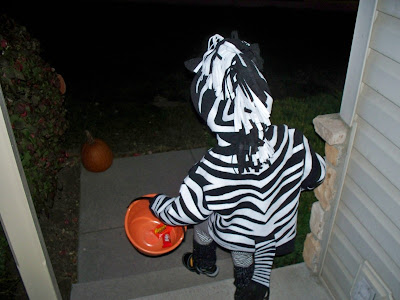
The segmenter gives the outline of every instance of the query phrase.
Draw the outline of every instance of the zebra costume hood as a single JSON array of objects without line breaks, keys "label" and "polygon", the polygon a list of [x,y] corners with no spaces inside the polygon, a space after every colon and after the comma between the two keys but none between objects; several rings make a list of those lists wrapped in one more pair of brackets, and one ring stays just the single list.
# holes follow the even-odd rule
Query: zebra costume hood
[{"label": "zebra costume hood", "polygon": [[212,132],[216,133],[219,146],[228,149],[237,159],[240,174],[251,168],[258,171],[264,163],[268,163],[274,152],[265,135],[267,128],[271,125],[270,118],[273,102],[267,81],[261,73],[262,67],[262,60],[258,53],[258,45],[253,45],[235,38],[226,39],[217,34],[209,38],[208,49],[201,58],[191,60],[185,63],[186,67],[196,73],[191,88],[191,95],[194,106],[199,115],[204,119]]}]

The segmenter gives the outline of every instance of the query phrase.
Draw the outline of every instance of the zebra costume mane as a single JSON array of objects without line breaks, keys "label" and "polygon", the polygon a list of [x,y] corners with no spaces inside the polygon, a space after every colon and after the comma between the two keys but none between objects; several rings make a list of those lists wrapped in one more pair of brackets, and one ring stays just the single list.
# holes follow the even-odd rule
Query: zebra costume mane
[{"label": "zebra costume mane", "polygon": [[266,135],[267,128],[271,125],[270,118],[273,102],[267,82],[261,73],[262,67],[257,45],[255,46],[235,38],[227,39],[217,34],[208,39],[208,49],[201,58],[193,59],[185,63],[186,67],[196,73],[191,88],[191,95],[194,106],[199,115],[205,120],[210,130],[216,133],[219,146],[229,150],[232,155],[236,155],[239,173],[253,169],[258,171],[264,163],[268,163],[274,152],[273,148],[268,142]]}]

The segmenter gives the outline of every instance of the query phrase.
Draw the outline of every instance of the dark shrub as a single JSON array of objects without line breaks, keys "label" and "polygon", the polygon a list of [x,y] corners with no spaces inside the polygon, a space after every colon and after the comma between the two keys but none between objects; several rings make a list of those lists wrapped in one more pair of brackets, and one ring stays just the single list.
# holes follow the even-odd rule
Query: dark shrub
[{"label": "dark shrub", "polygon": [[67,127],[66,112],[64,105],[64,97],[60,90],[60,81],[56,72],[40,57],[40,46],[38,41],[30,36],[25,27],[19,25],[9,18],[3,15],[0,19],[0,82],[3,92],[22,163],[36,210],[39,216],[44,212],[48,212],[49,206],[53,203],[56,186],[56,175],[63,165],[67,154],[62,148],[62,138]]}]

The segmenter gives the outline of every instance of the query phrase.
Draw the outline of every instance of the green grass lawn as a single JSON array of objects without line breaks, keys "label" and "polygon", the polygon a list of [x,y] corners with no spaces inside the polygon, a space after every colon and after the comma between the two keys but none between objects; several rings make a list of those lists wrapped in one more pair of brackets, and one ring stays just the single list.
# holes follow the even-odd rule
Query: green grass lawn
[{"label": "green grass lawn", "polygon": [[[85,138],[84,130],[88,129],[96,137],[103,139],[109,144],[116,156],[125,156],[131,154],[144,154],[202,147],[210,147],[214,145],[215,141],[214,137],[202,120],[198,117],[189,101],[184,101],[168,107],[157,107],[150,103],[121,102],[113,103],[103,103],[93,102],[68,104],[70,127],[66,135],[66,149],[78,152]],[[299,98],[291,97],[275,100],[270,121],[274,124],[285,124],[300,129],[305,134],[316,151],[322,154],[324,150],[322,141],[314,131],[312,119],[319,115],[324,114],[338,112],[340,108],[341,94],[320,94],[309,97]]]}]

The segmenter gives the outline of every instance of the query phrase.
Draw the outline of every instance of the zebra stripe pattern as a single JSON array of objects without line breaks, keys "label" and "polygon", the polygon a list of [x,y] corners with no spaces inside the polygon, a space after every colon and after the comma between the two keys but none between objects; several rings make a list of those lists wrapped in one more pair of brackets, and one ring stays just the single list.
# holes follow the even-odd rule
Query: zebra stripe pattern
[{"label": "zebra stripe pattern", "polygon": [[252,169],[239,174],[236,154],[232,154],[230,147],[217,146],[207,152],[200,162],[193,166],[180,188],[180,194],[176,198],[160,194],[152,200],[150,206],[155,215],[161,219],[164,223],[172,225],[183,225],[198,224],[207,220],[210,235],[217,244],[229,250],[255,253],[257,274],[254,279],[265,285],[269,285],[269,270],[272,264],[273,257],[271,249],[278,248],[290,242],[295,238],[296,230],[298,202],[301,191],[314,188],[321,183],[325,176],[325,162],[318,154],[313,151],[304,135],[298,130],[289,128],[285,125],[277,126],[270,125],[265,133],[269,143],[274,147],[274,153],[270,160],[270,165],[265,164],[257,171]]},{"label": "zebra stripe pattern", "polygon": [[254,256],[255,266],[254,273],[252,279],[254,281],[269,287],[270,278],[273,261],[275,256],[276,244],[275,240],[269,240],[256,244],[256,250]]}]

